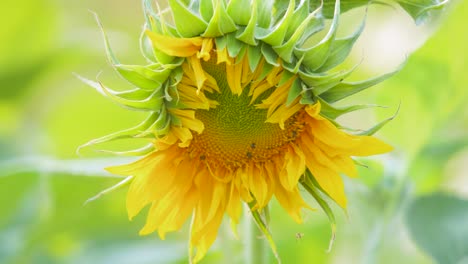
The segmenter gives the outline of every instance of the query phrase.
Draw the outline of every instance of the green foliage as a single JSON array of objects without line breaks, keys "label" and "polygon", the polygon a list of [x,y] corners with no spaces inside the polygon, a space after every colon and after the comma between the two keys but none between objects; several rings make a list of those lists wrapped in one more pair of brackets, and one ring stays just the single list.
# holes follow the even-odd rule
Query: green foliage
[{"label": "green foliage", "polygon": [[442,193],[435,193],[428,196],[421,197],[417,199],[411,204],[407,210],[407,221],[410,232],[413,239],[417,244],[420,247],[434,258],[439,264],[455,264],[468,259],[468,225],[465,224],[468,222],[468,200],[464,200],[453,196]]},{"label": "green foliage", "polygon": [[[408,1],[402,0],[391,0],[397,3],[419,24],[423,22],[428,19],[433,12],[439,10],[445,6],[449,1],[431,0],[412,0]],[[382,1],[356,0],[342,0],[342,6],[343,12],[358,7],[373,4],[386,4],[386,2]],[[324,16],[329,18],[333,16],[333,9],[334,1],[328,0],[324,0]]]}]

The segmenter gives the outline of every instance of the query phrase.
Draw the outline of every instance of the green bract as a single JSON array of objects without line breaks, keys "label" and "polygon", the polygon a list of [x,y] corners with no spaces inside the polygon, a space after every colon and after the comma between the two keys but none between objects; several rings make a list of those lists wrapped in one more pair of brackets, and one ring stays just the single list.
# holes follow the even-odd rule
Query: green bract
[{"label": "green bract", "polygon": [[[319,99],[325,107],[323,114],[332,120],[342,114],[370,106],[352,106],[341,108],[333,107],[333,103],[370,87],[392,76],[396,71],[364,81],[347,83],[346,79],[356,67],[345,70],[332,70],[345,60],[363,30],[365,24],[364,20],[354,33],[344,38],[337,38],[336,33],[339,26],[340,14],[353,8],[373,3],[365,0],[320,1],[224,0],[217,1],[211,0],[168,0],[168,10],[155,12],[150,0],[142,0],[146,19],[145,29],[163,35],[180,38],[191,38],[195,37],[214,38],[217,49],[227,48],[229,55],[239,61],[248,54],[250,69],[255,69],[263,56],[268,64],[265,71],[280,64],[292,74],[298,74],[300,78],[294,82],[288,97],[288,104],[300,96],[302,104],[310,104]],[[177,118],[166,111],[171,108],[183,108],[184,106],[171,96],[169,90],[173,90],[177,95],[177,85],[182,77],[181,66],[185,59],[168,55],[154,46],[148,36],[143,32],[141,36],[141,49],[144,57],[150,62],[146,65],[124,65],[114,56],[105,34],[106,46],[109,60],[122,77],[135,86],[135,89],[123,92],[116,92],[99,83],[88,80],[86,82],[119,104],[135,110],[151,112],[150,118],[137,127],[92,141],[87,144],[94,144],[120,138],[148,136],[161,136],[166,134],[171,124],[178,123]],[[439,9],[446,3],[435,0],[415,0],[411,1],[396,1],[418,22],[426,18],[432,9]],[[325,37],[314,45],[310,40],[315,34],[322,31],[326,31]],[[326,19],[332,19],[330,28],[324,26]],[[127,153],[134,154],[134,150]]]}]

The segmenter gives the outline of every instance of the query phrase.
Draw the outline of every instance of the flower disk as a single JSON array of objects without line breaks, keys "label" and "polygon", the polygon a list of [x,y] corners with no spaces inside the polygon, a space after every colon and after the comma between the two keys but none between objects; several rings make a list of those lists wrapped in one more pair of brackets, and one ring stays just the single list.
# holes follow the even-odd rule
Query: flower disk
[{"label": "flower disk", "polygon": [[[195,135],[188,149],[192,156],[205,160],[208,166],[213,167],[221,166],[231,171],[244,167],[249,163],[263,163],[283,152],[287,144],[294,141],[303,128],[297,117],[292,117],[287,120],[287,125],[283,130],[276,124],[266,122],[267,118],[267,110],[259,107],[260,102],[271,94],[271,89],[276,86],[273,79],[269,81],[265,79],[258,80],[261,67],[257,68],[257,74],[250,72],[250,68],[239,65],[226,67],[226,63],[215,64],[213,60],[202,64],[205,74],[208,74],[215,79],[220,91],[206,96],[218,103],[216,107],[208,110],[200,110],[195,113],[196,118],[202,121],[205,126],[203,133],[199,135]],[[245,75],[241,95],[234,94],[229,85],[226,76],[226,70],[230,76],[235,74],[236,66]],[[263,90],[266,90],[256,98],[252,95],[256,95]]]}]

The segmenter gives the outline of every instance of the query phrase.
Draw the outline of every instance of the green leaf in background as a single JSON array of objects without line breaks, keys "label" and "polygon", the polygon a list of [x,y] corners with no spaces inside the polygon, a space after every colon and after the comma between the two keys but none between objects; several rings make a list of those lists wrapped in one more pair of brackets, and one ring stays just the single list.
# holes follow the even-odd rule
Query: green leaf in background
[{"label": "green leaf in background", "polygon": [[0,82],[2,86],[0,89],[0,100],[7,98],[14,98],[18,96],[32,84],[36,78],[38,78],[51,61],[52,54],[55,53],[54,48],[55,34],[57,30],[55,7],[47,0],[40,0],[36,1],[22,1],[18,2],[4,1],[0,2],[0,10],[5,10],[0,17]]},{"label": "green leaf in background", "polygon": [[[447,0],[393,0],[397,3],[414,19],[417,24],[421,24],[430,17],[432,12],[436,10],[441,9],[450,1]],[[362,6],[374,3],[375,4],[382,4],[387,5],[387,3],[383,1],[357,0],[342,0],[341,3],[342,12],[345,12],[351,9]],[[335,2],[334,0],[325,0],[324,3],[323,13],[326,18],[330,18],[333,17],[333,6]]]},{"label": "green leaf in background", "polygon": [[421,197],[415,200],[408,208],[406,221],[412,238],[417,245],[436,260],[439,264],[451,264],[462,263],[461,260],[468,261],[468,200],[460,199],[444,193],[435,193],[428,196]]}]

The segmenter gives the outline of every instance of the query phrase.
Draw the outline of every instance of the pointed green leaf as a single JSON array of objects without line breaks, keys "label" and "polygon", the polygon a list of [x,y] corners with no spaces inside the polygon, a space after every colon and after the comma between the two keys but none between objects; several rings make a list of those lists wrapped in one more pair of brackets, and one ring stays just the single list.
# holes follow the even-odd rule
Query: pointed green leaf
[{"label": "pointed green leaf", "polygon": [[260,80],[266,78],[267,75],[272,71],[275,66],[267,62],[263,64],[262,72],[259,77]]},{"label": "pointed green leaf", "polygon": [[251,19],[251,13],[250,9],[246,9],[246,7],[251,6],[251,0],[232,0],[228,2],[227,12],[237,25],[239,25],[244,26],[248,24]]},{"label": "pointed green leaf", "polygon": [[172,96],[170,94],[170,90],[175,91],[176,91],[177,97],[178,95],[176,86],[171,86],[169,81],[164,84],[163,91],[164,89],[164,99],[169,102],[173,100]]},{"label": "pointed green leaf", "polygon": [[[278,46],[274,46],[273,48],[276,52],[283,60],[287,62],[291,62],[293,52],[296,47],[297,44],[303,35],[305,31],[310,24],[311,20],[316,19],[317,12],[313,12],[304,20],[302,22],[296,29],[293,35],[287,41],[287,42],[282,45]],[[318,8],[317,11],[319,10]]]},{"label": "pointed green leaf", "polygon": [[368,130],[357,133],[359,135],[364,135],[369,136],[374,134],[380,130],[382,128],[389,122],[393,120],[398,114],[400,108],[400,104],[394,115],[378,123],[369,129]]},{"label": "pointed green leaf", "polygon": [[[325,22],[324,24],[325,19],[321,16],[317,15],[317,17],[309,22],[309,24],[306,28],[305,32],[304,32],[299,40],[298,39],[297,47],[299,47],[303,46],[306,41],[314,34],[318,32],[323,30],[325,26]],[[319,9],[315,10],[314,12],[320,13],[321,11],[319,6]]]},{"label": "pointed green leaf", "polygon": [[286,33],[285,35],[285,39],[290,39],[296,30],[303,22],[309,15],[309,6],[308,1],[301,1],[296,9],[293,14]]},{"label": "pointed green leaf", "polygon": [[319,68],[324,64],[328,57],[330,53],[332,44],[335,38],[337,28],[340,15],[340,0],[336,0],[334,16],[331,26],[326,36],[316,45],[312,47],[308,48],[304,48],[296,49],[295,54],[298,57],[304,56],[303,64],[313,71],[317,70]]},{"label": "pointed green leaf", "polygon": [[151,125],[134,136],[136,138],[144,138],[154,134],[152,133],[157,133],[157,135],[161,135],[159,130],[165,130],[168,122],[169,124],[171,120],[171,119],[167,112],[167,111],[166,107],[162,107],[161,111],[157,114],[157,118]]},{"label": "pointed green leaf", "polygon": [[296,76],[292,73],[287,71],[284,71],[282,74],[280,79],[277,85],[277,86],[281,86],[282,85],[288,81],[292,78]]},{"label": "pointed green leaf", "polygon": [[[184,73],[181,67],[174,69],[172,73],[171,72],[170,81],[166,83],[168,83],[168,87],[165,87],[166,93],[168,93],[169,88],[177,94],[178,94],[177,87],[177,86],[180,82],[182,79]],[[169,101],[171,100],[165,99]]]},{"label": "pointed green leaf", "polygon": [[300,104],[307,105],[312,105],[316,103],[316,98],[311,91],[311,89],[304,86],[306,85],[302,84],[302,90],[303,90],[301,99],[300,100]]},{"label": "pointed green leaf", "polygon": [[296,78],[291,87],[288,93],[287,101],[286,102],[286,106],[289,107],[294,101],[297,97],[299,97],[303,90],[302,89],[301,83],[300,79]]},{"label": "pointed green leaf", "polygon": [[152,44],[150,40],[146,34],[145,31],[149,29],[149,25],[145,24],[141,33],[139,42],[140,46],[140,50],[142,54],[147,61],[151,63],[155,63],[159,62],[159,61],[155,55]]},{"label": "pointed green leaf", "polygon": [[164,20],[164,11],[161,11],[159,4],[155,1],[158,12],[154,12],[152,4],[153,0],[143,0],[143,9],[145,13],[146,22],[150,30],[156,33],[163,35],[167,35],[176,37],[180,36],[175,27],[169,23]]},{"label": "pointed green leaf", "polygon": [[[137,65],[128,65],[118,64],[113,66],[120,74],[124,79],[140,88],[147,90],[153,90],[160,87],[167,79],[171,73],[171,69],[163,68],[158,65],[151,65],[147,66]],[[158,68],[156,69],[150,69],[152,68]]]},{"label": "pointed green leaf", "polygon": [[[397,3],[415,20],[416,24],[420,24],[426,20],[430,17],[432,12],[436,11],[443,8],[449,1],[447,0],[392,0]],[[381,4],[388,5],[385,1],[356,0],[342,0],[341,8],[343,13],[351,9],[362,6],[370,4]],[[329,18],[333,17],[333,7],[335,2],[332,0],[324,0],[324,9],[323,13],[324,17]]]},{"label": "pointed green leaf", "polygon": [[[309,185],[314,187],[317,191],[318,190],[324,195],[334,201],[335,201],[336,204],[339,205],[327,192],[323,189],[308,168],[305,172],[305,180]],[[344,212],[346,215],[347,213],[347,209],[340,206]]]},{"label": "pointed green leaf", "polygon": [[348,70],[340,71],[337,72],[337,74],[333,75],[333,78],[328,79],[327,82],[322,83],[318,84],[314,87],[313,86],[313,91],[316,96],[320,95],[343,82],[357,67],[359,63],[352,68]]},{"label": "pointed green leaf", "polygon": [[282,64],[283,68],[292,73],[297,74],[299,71],[303,58],[303,57],[298,60],[294,57],[292,57],[292,62],[287,62],[283,61]]},{"label": "pointed green leaf", "polygon": [[199,3],[199,11],[204,21],[209,22],[213,16],[214,10],[213,5],[213,1],[211,0],[200,0]]},{"label": "pointed green leaf", "polygon": [[253,210],[254,205],[255,207],[255,202],[249,203],[249,205],[251,212],[251,213],[258,227],[263,234],[267,240],[274,255],[277,260],[279,261],[279,256],[276,245],[271,234],[268,227],[263,218],[258,211],[259,210]]},{"label": "pointed green leaf", "polygon": [[154,134],[159,137],[159,136],[163,136],[168,134],[170,130],[172,122],[172,120],[176,119],[178,118],[172,115],[168,115],[168,118],[165,119],[165,123],[162,123],[162,125],[155,128],[157,129],[154,130]]},{"label": "pointed green leaf", "polygon": [[222,49],[226,48],[227,44],[227,38],[226,36],[223,36],[215,38],[216,49],[219,50],[224,50]]},{"label": "pointed green leaf", "polygon": [[299,75],[303,82],[313,89],[314,94],[318,95],[324,92],[330,88],[340,83],[352,73],[356,69],[359,64],[358,64],[353,67],[347,70],[341,70],[336,72],[330,73],[313,73],[311,72],[299,71]]},{"label": "pointed green leaf", "polygon": [[260,0],[262,1],[257,1],[258,8],[257,6],[258,13],[258,17],[257,26],[263,28],[269,28],[271,23],[271,9],[272,11],[274,1],[268,0]]},{"label": "pointed green leaf", "polygon": [[[165,69],[156,70],[148,68],[158,68],[159,64],[155,64],[147,66],[133,65],[125,65],[121,64],[115,55],[110,45],[109,40],[106,34],[97,14],[94,14],[97,22],[101,30],[104,40],[107,57],[111,65],[118,71],[121,76],[138,87],[145,89],[153,90],[161,83],[165,80],[170,72]],[[172,57],[170,60],[173,61]]]},{"label": "pointed green leaf", "polygon": [[247,52],[249,45],[242,45],[241,48],[238,53],[236,57],[235,58],[235,64],[241,63],[243,61],[244,57],[247,53]]},{"label": "pointed green leaf", "polygon": [[330,119],[335,119],[342,115],[355,111],[371,108],[380,107],[384,107],[382,106],[365,104],[367,105],[358,105],[342,106],[340,107],[329,104],[325,101],[319,98],[318,99],[321,104],[321,114],[325,116]]},{"label": "pointed green leaf", "polygon": [[[158,14],[154,13],[151,4],[151,0],[144,0],[144,7],[146,15],[147,25],[149,30],[158,34],[171,36],[176,37],[181,37],[176,28],[171,25],[165,22],[163,13],[161,14],[160,8],[157,2],[156,3],[158,10]],[[142,37],[145,41],[149,43],[153,50],[154,56],[156,57],[157,61],[163,64],[167,64],[171,63],[175,58],[160,50],[154,46],[145,31],[145,29],[143,29]]]},{"label": "pointed green leaf", "polygon": [[255,46],[257,45],[257,42],[255,38],[255,30],[257,22],[257,0],[253,0],[252,5],[249,9],[252,9],[252,14],[249,21],[248,25],[245,27],[243,31],[239,31],[239,32],[236,37],[240,40],[250,45]]},{"label": "pointed green leaf", "polygon": [[153,44],[152,40],[148,37],[148,35],[144,29],[142,39],[144,39],[144,41],[148,43],[149,46],[151,46],[154,56],[159,63],[164,64],[168,64],[175,60],[175,57],[169,55],[159,49],[154,45]]},{"label": "pointed green leaf", "polygon": [[164,21],[164,17],[157,2],[156,3],[158,11],[158,13],[155,12],[152,5],[153,0],[143,0],[143,8],[145,15],[146,20],[146,24],[147,24],[149,29],[154,32],[159,34],[166,35],[175,36],[179,36],[179,35],[176,29],[171,24],[167,23]]},{"label": "pointed green leaf", "polygon": [[[274,24],[283,18],[287,10],[290,3],[290,1],[288,0],[276,0],[272,1],[274,2],[272,12],[273,25]],[[299,2],[303,2],[305,1],[301,1]]]},{"label": "pointed green leaf", "polygon": [[162,89],[156,89],[149,94],[149,96],[141,98],[139,96],[147,94],[147,91],[139,89],[123,92],[116,92],[105,86],[99,82],[95,82],[77,75],[76,75],[79,79],[90,86],[94,88],[100,93],[122,106],[133,110],[142,111],[159,111],[163,103]]},{"label": "pointed green leaf", "polygon": [[248,56],[249,62],[249,66],[251,71],[254,72],[258,65],[262,57],[261,48],[260,46],[248,46],[247,54]]},{"label": "pointed green leaf", "polygon": [[111,93],[121,98],[128,100],[142,100],[149,97],[152,93],[154,91],[142,90],[144,89],[135,88],[135,89],[124,91],[119,91],[109,90]]},{"label": "pointed green leaf", "polygon": [[348,56],[351,51],[354,44],[361,34],[364,28],[367,15],[366,12],[366,16],[360,26],[352,35],[346,38],[336,39],[332,44],[330,53],[325,63],[316,71],[320,72],[324,72],[329,70],[333,68],[343,62]]},{"label": "pointed green leaf", "polygon": [[270,45],[263,43],[261,47],[261,51],[267,63],[271,65],[278,66],[279,66],[278,60],[278,56],[276,52],[274,51]]},{"label": "pointed green leaf", "polygon": [[347,97],[364,90],[381,82],[387,79],[395,74],[400,70],[402,66],[401,65],[398,69],[392,72],[366,80],[358,82],[354,82],[350,83],[343,82],[337,85],[320,95],[322,99],[330,103],[335,102]]},{"label": "pointed green leaf", "polygon": [[102,197],[102,196],[117,190],[125,186],[130,183],[133,178],[133,176],[129,176],[127,177],[115,185],[100,192],[96,195],[86,200],[84,204],[85,205],[98,199]]},{"label": "pointed green leaf", "polygon": [[413,0],[409,1],[401,0],[397,0],[398,4],[415,20],[416,24],[420,24],[427,20],[431,16],[431,12],[442,9],[450,0]]},{"label": "pointed green leaf", "polygon": [[234,22],[228,14],[225,8],[224,1],[215,1],[216,5],[214,13],[206,29],[203,34],[203,36],[212,38],[222,36],[237,30],[237,27]]},{"label": "pointed green leaf", "polygon": [[158,118],[158,113],[153,112],[145,120],[136,126],[131,128],[119,131],[105,136],[100,138],[94,139],[84,144],[77,149],[78,156],[82,149],[90,146],[99,144],[116,140],[121,139],[130,138],[134,138],[145,131],[149,128],[155,123]]},{"label": "pointed green leaf", "polygon": [[[370,3],[374,1],[368,0],[340,0],[341,4],[340,10],[341,8],[341,13],[344,13],[351,9],[369,4]],[[330,19],[334,17],[334,13],[335,7],[336,2],[333,0],[323,0],[323,11],[322,13],[325,18]]]},{"label": "pointed green leaf", "polygon": [[231,33],[231,34],[226,35],[226,44],[228,51],[229,56],[232,58],[236,58],[241,50],[243,46],[245,46],[246,45],[235,37],[235,33]]},{"label": "pointed green leaf", "polygon": [[178,0],[169,0],[169,4],[173,13],[174,20],[178,33],[183,37],[192,37],[197,36],[203,33],[207,28],[207,24],[197,15],[191,12],[192,11]]},{"label": "pointed green leaf", "polygon": [[322,209],[326,214],[329,220],[331,228],[331,236],[328,249],[327,252],[330,252],[333,246],[335,240],[336,234],[336,220],[333,212],[331,208],[321,195],[319,189],[315,187],[313,183],[312,183],[310,179],[314,177],[310,175],[310,176],[306,177],[301,183],[308,193],[312,195],[312,196],[317,202]]},{"label": "pointed green leaf", "polygon": [[263,41],[264,42],[269,44],[272,46],[278,46],[283,44],[283,41],[287,31],[289,24],[290,21],[294,12],[295,5],[295,1],[290,1],[289,4],[288,8],[285,15],[271,30],[272,31],[266,31],[269,33],[266,35],[261,35],[259,34],[263,31],[257,31],[256,34],[256,38]]},{"label": "pointed green leaf", "polygon": [[154,151],[155,149],[154,145],[155,144],[151,143],[147,145],[137,149],[122,151],[100,150],[102,149],[96,151],[99,152],[113,155],[118,156],[143,156],[148,154]]},{"label": "pointed green leaf", "polygon": [[111,65],[121,64],[120,63],[119,61],[113,52],[112,48],[111,48],[109,40],[102,24],[97,14],[95,13],[92,14],[95,16],[95,19],[101,31],[104,41],[107,58],[109,61]]},{"label": "pointed green leaf", "polygon": [[97,16],[95,16],[101,28],[102,32],[105,42],[106,51],[108,59],[111,64],[123,78],[130,82],[138,87],[149,90],[153,90],[162,84],[169,75],[170,73],[170,68],[165,69],[159,67],[159,64],[155,64],[147,66],[133,65],[125,65],[121,64],[115,56],[111,48],[107,37]]}]

